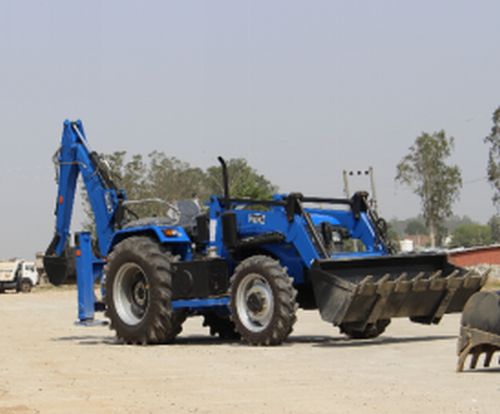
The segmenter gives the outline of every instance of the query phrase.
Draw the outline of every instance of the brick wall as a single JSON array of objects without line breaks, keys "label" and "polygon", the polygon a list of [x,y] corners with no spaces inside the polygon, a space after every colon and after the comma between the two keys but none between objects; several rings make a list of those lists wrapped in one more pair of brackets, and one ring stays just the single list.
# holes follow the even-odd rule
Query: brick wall
[{"label": "brick wall", "polygon": [[488,247],[485,247],[469,249],[461,251],[456,251],[449,254],[450,261],[454,264],[458,266],[473,266],[477,265],[484,264],[500,265],[500,246],[492,246]]}]

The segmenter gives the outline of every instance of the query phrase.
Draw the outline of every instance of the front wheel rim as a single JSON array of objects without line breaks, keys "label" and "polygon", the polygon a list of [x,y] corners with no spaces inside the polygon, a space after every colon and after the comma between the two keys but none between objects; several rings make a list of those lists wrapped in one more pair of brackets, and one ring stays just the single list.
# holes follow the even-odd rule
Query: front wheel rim
[{"label": "front wheel rim", "polygon": [[252,273],[243,277],[237,289],[236,298],[236,309],[238,317],[241,322],[246,329],[252,332],[257,333],[261,332],[267,328],[271,322],[274,311],[274,297],[272,289],[269,283],[261,274]]}]

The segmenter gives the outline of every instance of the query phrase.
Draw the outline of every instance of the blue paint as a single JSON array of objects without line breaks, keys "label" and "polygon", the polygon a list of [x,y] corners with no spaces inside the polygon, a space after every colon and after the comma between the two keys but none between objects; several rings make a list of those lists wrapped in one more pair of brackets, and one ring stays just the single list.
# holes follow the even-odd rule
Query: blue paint
[{"label": "blue paint", "polygon": [[230,302],[230,296],[223,296],[225,297],[213,298],[198,299],[180,300],[176,300],[172,302],[172,309],[197,309],[219,307],[225,307],[229,306]]},{"label": "blue paint", "polygon": [[82,232],[77,234],[76,257],[77,285],[78,307],[78,318],[81,322],[95,319],[94,316],[96,299],[94,291],[94,285],[96,281],[100,280],[104,265],[104,261],[97,258],[92,254],[91,234],[87,232]]}]

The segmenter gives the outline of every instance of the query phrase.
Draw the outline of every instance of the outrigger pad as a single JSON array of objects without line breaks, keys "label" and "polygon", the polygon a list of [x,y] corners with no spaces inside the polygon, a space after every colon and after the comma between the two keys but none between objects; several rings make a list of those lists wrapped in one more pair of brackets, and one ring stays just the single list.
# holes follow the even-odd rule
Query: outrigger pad
[{"label": "outrigger pad", "polygon": [[313,288],[317,305],[323,319],[336,325],[347,323],[362,329],[368,324],[396,317],[409,317],[412,321],[425,324],[438,323],[445,313],[460,312],[470,296],[479,290],[484,285],[487,275],[481,275],[455,266],[449,263],[445,254],[429,254],[427,255],[408,255],[340,260],[319,260],[314,263],[309,273]]}]

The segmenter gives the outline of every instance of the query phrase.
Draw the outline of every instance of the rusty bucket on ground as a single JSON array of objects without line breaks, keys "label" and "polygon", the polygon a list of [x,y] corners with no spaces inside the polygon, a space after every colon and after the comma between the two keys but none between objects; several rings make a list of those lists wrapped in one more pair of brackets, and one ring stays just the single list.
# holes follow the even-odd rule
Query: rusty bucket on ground
[{"label": "rusty bucket on ground", "polygon": [[[481,355],[484,355],[483,366],[486,368],[490,366],[495,353],[500,351],[500,291],[495,292],[491,291],[483,291],[475,294],[469,299],[464,308],[462,316],[460,334],[457,347],[458,358],[457,371],[462,372],[464,368],[467,357],[470,356],[470,369],[476,369]],[[500,357],[498,363],[500,366]]]}]

